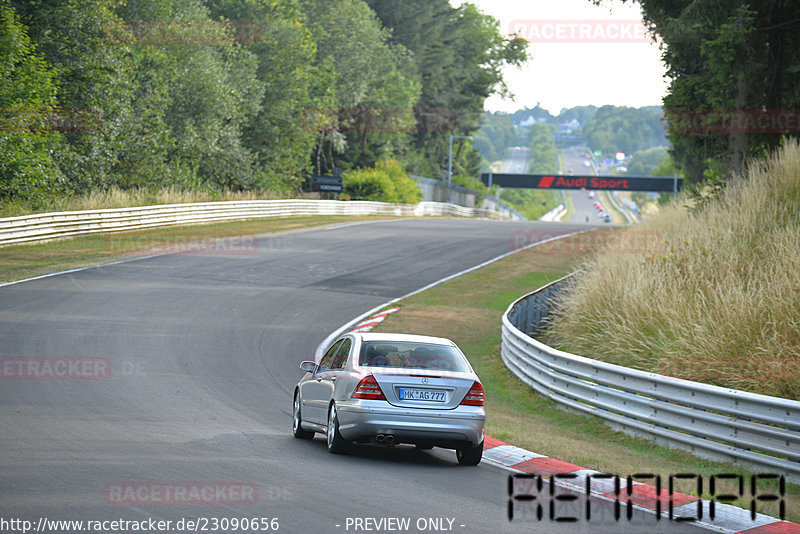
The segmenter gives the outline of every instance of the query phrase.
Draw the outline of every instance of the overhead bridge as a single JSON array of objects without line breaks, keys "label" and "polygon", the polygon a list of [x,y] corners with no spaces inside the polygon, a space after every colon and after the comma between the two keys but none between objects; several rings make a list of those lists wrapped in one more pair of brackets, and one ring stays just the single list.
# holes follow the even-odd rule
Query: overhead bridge
[{"label": "overhead bridge", "polygon": [[537,174],[482,173],[481,180],[487,186],[496,185],[506,188],[557,189],[581,189],[635,191],[656,192],[671,192],[675,193],[682,188],[683,178],[670,177],[613,176]]}]

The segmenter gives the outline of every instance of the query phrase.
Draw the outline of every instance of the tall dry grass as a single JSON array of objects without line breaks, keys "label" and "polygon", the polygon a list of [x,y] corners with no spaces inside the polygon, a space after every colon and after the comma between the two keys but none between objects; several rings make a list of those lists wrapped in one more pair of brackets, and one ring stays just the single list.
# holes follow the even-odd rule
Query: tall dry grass
[{"label": "tall dry grass", "polygon": [[[547,340],[571,352],[622,365],[717,385],[800,400],[800,144],[792,142],[750,170],[746,178],[729,187],[723,198],[694,215],[681,206],[668,207],[644,225],[620,231],[621,241],[590,259],[576,289],[560,299]],[[659,236],[660,248],[650,254],[626,250],[626,243],[639,242],[631,232]]]}]

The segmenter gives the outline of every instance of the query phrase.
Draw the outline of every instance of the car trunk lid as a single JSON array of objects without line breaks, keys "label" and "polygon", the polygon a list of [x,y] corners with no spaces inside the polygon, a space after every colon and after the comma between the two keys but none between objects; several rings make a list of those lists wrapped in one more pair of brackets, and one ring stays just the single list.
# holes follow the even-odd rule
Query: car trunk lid
[{"label": "car trunk lid", "polygon": [[375,378],[389,403],[393,406],[415,408],[438,409],[453,409],[460,404],[475,382],[475,376],[470,373],[461,373],[442,371],[430,371],[416,370],[411,373],[392,372],[388,371],[372,372]]}]

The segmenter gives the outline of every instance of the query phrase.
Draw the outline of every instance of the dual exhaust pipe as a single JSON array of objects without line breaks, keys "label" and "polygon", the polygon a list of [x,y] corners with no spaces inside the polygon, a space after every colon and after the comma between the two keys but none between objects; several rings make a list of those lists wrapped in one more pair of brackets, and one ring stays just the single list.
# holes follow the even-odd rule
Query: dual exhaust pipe
[{"label": "dual exhaust pipe", "polygon": [[396,439],[394,435],[390,434],[376,434],[375,441],[379,444],[385,445],[392,446],[396,444]]}]

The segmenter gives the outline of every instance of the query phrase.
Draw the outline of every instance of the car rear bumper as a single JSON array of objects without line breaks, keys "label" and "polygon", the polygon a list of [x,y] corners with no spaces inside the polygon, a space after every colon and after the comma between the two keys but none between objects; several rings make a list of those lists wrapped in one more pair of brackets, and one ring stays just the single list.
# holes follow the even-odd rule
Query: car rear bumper
[{"label": "car rear bumper", "polygon": [[449,410],[442,410],[395,407],[383,401],[361,401],[354,403],[344,403],[337,405],[340,433],[345,439],[354,441],[373,438],[378,435],[393,435],[396,443],[423,443],[446,447],[462,446],[467,442],[473,446],[482,442],[486,416],[484,407],[472,406],[462,406]]}]

